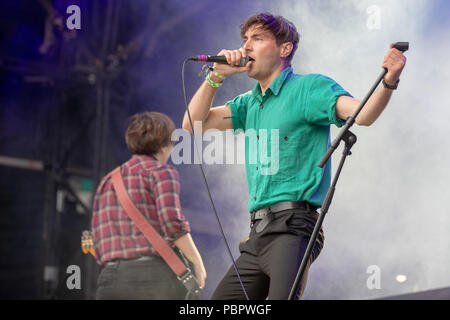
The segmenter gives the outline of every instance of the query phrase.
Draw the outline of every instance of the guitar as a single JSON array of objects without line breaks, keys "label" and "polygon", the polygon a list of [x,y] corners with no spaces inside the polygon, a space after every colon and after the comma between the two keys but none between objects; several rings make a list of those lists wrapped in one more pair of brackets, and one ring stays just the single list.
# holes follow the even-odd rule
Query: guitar
[{"label": "guitar", "polygon": [[[190,300],[198,300],[200,293],[203,290],[199,288],[195,275],[194,266],[183,254],[177,247],[175,253],[182,259],[182,260],[185,265],[191,272],[196,283],[195,287],[192,291],[188,291],[186,295],[185,299]],[[92,232],[88,230],[83,230],[81,238],[81,247],[84,254],[90,254],[94,257],[96,257],[94,247],[94,243],[92,235]]]},{"label": "guitar", "polygon": [[94,244],[92,234],[92,232],[88,230],[84,230],[82,233],[81,240],[81,247],[84,254],[86,254],[90,253],[94,258],[96,257],[94,248]]}]

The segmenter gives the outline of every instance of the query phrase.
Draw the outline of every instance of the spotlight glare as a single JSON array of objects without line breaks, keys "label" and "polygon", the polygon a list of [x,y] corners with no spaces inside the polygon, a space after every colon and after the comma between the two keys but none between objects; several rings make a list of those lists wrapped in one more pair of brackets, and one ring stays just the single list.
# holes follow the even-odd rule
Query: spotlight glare
[{"label": "spotlight glare", "polygon": [[399,274],[401,275],[397,275],[395,279],[396,279],[397,282],[402,283],[406,281],[407,280],[407,276],[405,275]]}]

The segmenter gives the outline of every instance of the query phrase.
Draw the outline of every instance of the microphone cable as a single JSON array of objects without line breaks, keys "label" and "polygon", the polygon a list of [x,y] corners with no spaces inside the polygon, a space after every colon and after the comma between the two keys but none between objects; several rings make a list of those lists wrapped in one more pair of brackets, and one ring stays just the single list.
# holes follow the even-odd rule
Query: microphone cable
[{"label": "microphone cable", "polygon": [[[247,292],[243,284],[241,277],[229,246],[225,235],[218,215],[214,204],[208,184],[204,170],[203,171],[202,160],[199,164],[201,171],[202,175],[207,191],[210,202],[221,234],[223,240],[233,265],[243,291],[247,300],[250,300],[248,296]],[[182,71],[182,83],[184,99],[186,109],[188,116],[193,138],[195,152],[197,153],[198,159],[203,159],[203,157],[200,158],[199,152],[197,148],[194,129],[188,105],[186,93],[185,78],[184,76],[185,72],[185,66],[187,62],[192,59],[188,58],[183,62]]]}]

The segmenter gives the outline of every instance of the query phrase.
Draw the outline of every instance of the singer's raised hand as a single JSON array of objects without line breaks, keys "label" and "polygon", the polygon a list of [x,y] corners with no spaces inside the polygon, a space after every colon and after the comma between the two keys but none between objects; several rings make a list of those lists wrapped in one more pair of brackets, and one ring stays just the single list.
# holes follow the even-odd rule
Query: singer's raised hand
[{"label": "singer's raised hand", "polygon": [[245,49],[241,48],[237,50],[228,50],[224,49],[219,52],[218,55],[222,55],[226,57],[228,64],[214,63],[214,68],[216,72],[224,76],[230,76],[230,75],[244,72],[248,71],[252,61],[247,62],[246,66],[242,67],[239,66],[241,59],[246,57]]},{"label": "singer's raised hand", "polygon": [[394,43],[391,43],[390,48],[384,59],[382,67],[388,69],[388,72],[384,78],[386,82],[390,85],[394,85],[402,72],[402,71],[405,66],[406,62],[406,58],[401,51],[394,48]]}]

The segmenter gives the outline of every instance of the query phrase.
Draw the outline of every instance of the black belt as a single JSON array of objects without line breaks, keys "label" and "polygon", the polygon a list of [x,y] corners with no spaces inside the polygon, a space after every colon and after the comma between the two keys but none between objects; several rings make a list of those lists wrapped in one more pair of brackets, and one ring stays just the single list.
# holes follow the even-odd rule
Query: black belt
[{"label": "black belt", "polygon": [[251,215],[251,222],[253,223],[258,220],[262,220],[256,228],[256,232],[261,232],[274,218],[272,214],[286,210],[295,209],[301,209],[309,211],[312,209],[314,210],[318,208],[317,207],[305,201],[286,201],[288,202],[283,202],[264,208],[254,211]]},{"label": "black belt", "polygon": [[155,259],[155,256],[143,256],[138,258],[132,259],[120,259],[109,261],[105,263],[105,266],[116,266],[120,263],[118,262],[128,262],[145,261],[149,261]]}]

